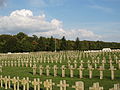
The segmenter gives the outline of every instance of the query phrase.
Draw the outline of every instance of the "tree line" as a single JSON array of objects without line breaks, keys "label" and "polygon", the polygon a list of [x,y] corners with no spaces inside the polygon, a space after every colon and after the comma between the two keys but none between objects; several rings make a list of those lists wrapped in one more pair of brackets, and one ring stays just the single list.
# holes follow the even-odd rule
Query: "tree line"
[{"label": "tree line", "polygon": [[64,35],[61,39],[53,38],[53,36],[52,36],[49,38],[41,37],[43,36],[37,37],[36,35],[30,36],[29,36],[26,34],[22,32],[17,33],[19,34],[14,35],[10,35],[4,34],[0,35],[0,53],[15,52],[29,52],[46,51],[55,51],[56,48],[57,51],[72,50],[82,50],[80,51],[87,50],[100,50],[104,48],[119,49],[120,49],[120,43],[112,42],[95,41],[89,41],[83,40],[85,41],[80,41],[78,37],[77,37],[75,41],[70,40],[66,40],[65,36]]}]

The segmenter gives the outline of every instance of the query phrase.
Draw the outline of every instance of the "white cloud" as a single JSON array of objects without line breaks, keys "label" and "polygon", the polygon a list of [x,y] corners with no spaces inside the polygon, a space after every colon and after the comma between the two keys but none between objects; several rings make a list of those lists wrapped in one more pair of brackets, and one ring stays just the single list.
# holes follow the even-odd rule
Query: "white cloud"
[{"label": "white cloud", "polygon": [[10,32],[15,33],[21,31],[29,33],[30,32],[36,32],[49,31],[56,30],[57,26],[53,24],[52,23],[45,20],[45,15],[37,16],[33,16],[32,11],[28,10],[24,10],[24,9],[22,10],[18,10],[14,11],[9,15],[11,16],[8,16],[0,17],[0,31],[2,33],[1,31],[6,32]]},{"label": "white cloud", "polygon": [[62,38],[62,36],[64,36],[68,39],[74,40],[77,36],[78,37],[82,40],[99,40],[103,37],[100,35],[98,35],[94,33],[91,31],[85,29],[71,30],[63,30],[61,27],[61,29],[53,31],[43,32],[35,32],[34,34],[38,36],[48,36],[46,37],[54,36],[58,38]]},{"label": "white cloud", "polygon": [[22,16],[26,17],[29,16],[33,16],[33,15],[32,11],[23,9],[24,10],[18,10],[14,11],[9,15],[12,16]]},{"label": "white cloud", "polygon": [[62,27],[62,22],[56,19],[54,19],[51,21],[51,25],[52,24],[59,28]]},{"label": "white cloud", "polygon": [[80,37],[80,39],[95,40],[97,40],[101,38],[101,36],[97,35],[91,31],[85,29],[81,29],[75,30],[76,29],[71,30],[67,30],[63,29],[62,22],[56,19],[52,19],[51,21],[47,21],[45,16],[44,14],[39,16],[34,16],[32,12],[33,11],[22,9],[24,10],[18,10],[14,11],[9,15],[11,16],[1,16],[0,19],[0,33],[8,33],[15,34],[19,32],[24,32],[30,35],[34,35],[33,34],[40,36],[44,36],[47,37],[45,36],[51,37],[49,36],[54,36],[58,38],[61,38],[62,36],[66,36],[67,39],[75,39],[76,37]]},{"label": "white cloud", "polygon": [[101,36],[96,34],[91,31],[85,30],[86,29],[82,29],[78,30],[80,34],[78,35],[81,35],[81,39],[82,37],[88,39],[86,38],[90,39],[95,40],[99,40],[99,39],[103,37]]}]

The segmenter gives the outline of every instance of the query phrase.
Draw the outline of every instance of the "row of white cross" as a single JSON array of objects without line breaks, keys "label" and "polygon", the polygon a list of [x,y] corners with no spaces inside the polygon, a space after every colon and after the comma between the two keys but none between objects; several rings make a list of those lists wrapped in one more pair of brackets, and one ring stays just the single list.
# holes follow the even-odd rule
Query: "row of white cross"
[{"label": "row of white cross", "polygon": [[[73,65],[70,65],[70,67],[66,68],[65,65],[62,65],[60,69],[61,69],[62,73],[62,77],[66,77],[65,76],[66,69],[69,69],[70,73],[70,77],[74,77],[74,70],[78,70],[79,72],[79,78],[83,78],[83,71],[85,68],[81,65],[80,64],[79,68],[74,68]],[[46,76],[49,76],[50,74],[51,68],[52,68],[54,73],[54,77],[56,77],[58,73],[58,67],[59,66],[55,65],[52,67],[51,67],[48,65],[45,66],[47,67],[43,67],[41,64],[39,67],[39,72],[41,77],[43,75],[43,71],[45,68],[46,72]],[[102,66],[100,66],[97,70],[101,71],[100,72],[100,79],[103,79],[103,71],[106,69]],[[114,71],[117,69],[113,67],[115,66],[111,66],[109,70],[111,71],[111,78],[113,81],[114,77]],[[88,69],[89,71],[89,78],[92,78],[92,73],[94,69],[92,66],[93,65],[89,65]],[[36,75],[37,69],[36,63],[35,65],[33,65],[32,69],[33,67],[33,75]],[[2,72],[2,66],[0,66],[0,72]]]},{"label": "row of white cross", "polygon": [[[36,79],[35,77],[33,81],[29,80],[28,76],[27,78],[24,78],[20,80],[19,77],[15,78],[17,77],[13,77],[12,80],[9,75],[8,77],[6,76],[4,77],[0,76],[0,88],[4,88],[6,89],[11,88],[11,83],[13,86],[13,90],[20,90],[20,85],[22,85],[23,90],[28,90],[30,89],[30,85],[32,84],[34,88],[34,90],[40,90],[42,84],[45,89],[46,87],[46,90],[52,90],[54,89],[53,86],[56,86],[60,88],[60,90],[67,90],[67,87],[70,87],[75,89],[76,90],[85,90],[84,86],[84,82],[80,81],[76,81],[75,84],[75,85],[70,86],[69,83],[68,85],[66,80],[60,80],[59,84],[55,84],[52,80],[53,79],[48,79],[42,82],[42,80],[41,82],[39,78]],[[99,82],[95,83],[94,82],[92,87],[89,87],[89,90],[103,90],[103,87],[100,87]],[[118,84],[114,84],[114,87],[109,89],[110,90],[120,90],[120,85]],[[5,86],[2,85],[4,84]]]},{"label": "row of white cross", "polygon": [[[98,60],[91,60],[93,61],[87,60],[86,62],[82,60],[79,61],[79,62],[75,60],[73,61],[75,62],[73,62],[69,60],[68,60],[67,64],[68,66],[73,65],[74,65],[75,69],[78,65],[83,65],[87,64],[87,66],[92,65],[94,65],[95,69],[96,68],[100,65],[104,66],[107,65],[112,66],[113,64],[117,64],[117,65],[120,70],[120,60],[116,60],[115,63],[112,59],[107,61],[105,60],[100,61]],[[35,62],[29,61],[12,61],[6,60],[8,61],[0,61],[0,65],[5,66],[18,67],[22,66],[22,67],[26,66],[24,67],[32,67],[34,63],[35,64],[43,64],[38,61],[33,61]]]},{"label": "row of white cross", "polygon": [[[62,65],[60,69],[61,69],[62,75],[60,76],[65,77],[66,68],[67,70],[68,68],[70,72],[70,77],[74,77],[74,70],[78,70],[79,72],[79,78],[83,78],[83,70],[86,69],[82,67],[84,66],[80,65],[79,68],[74,68],[73,65],[69,65],[71,66],[67,68],[64,66],[66,65]],[[51,67],[48,65],[45,66],[47,67],[43,67],[41,64],[39,67],[39,72],[41,77],[43,74],[43,70],[46,70],[46,76],[49,76],[50,74],[51,69],[53,69],[54,77],[56,77],[58,73],[58,67],[59,66],[55,65],[52,67]],[[103,79],[103,71],[106,69],[102,66],[100,66],[97,70],[101,71],[100,72],[100,79]],[[115,66],[111,66],[109,70],[111,71],[111,78],[113,81],[114,77],[114,71],[117,69],[113,67]],[[92,73],[94,69],[91,64],[88,68],[89,72],[89,78],[92,78]],[[32,69],[33,67],[33,75],[36,75],[37,69],[36,63],[35,65],[33,65]]]}]

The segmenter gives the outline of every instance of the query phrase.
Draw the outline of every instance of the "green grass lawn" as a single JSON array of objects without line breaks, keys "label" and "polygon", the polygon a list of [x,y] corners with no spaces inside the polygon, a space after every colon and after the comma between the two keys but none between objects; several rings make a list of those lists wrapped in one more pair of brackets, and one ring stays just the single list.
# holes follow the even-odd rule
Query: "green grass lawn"
[{"label": "green grass lawn", "polygon": [[[67,83],[70,84],[70,88],[69,86],[68,90],[73,90],[75,89],[71,88],[73,84],[74,86],[76,80],[77,81],[83,81],[85,84],[85,90],[88,90],[89,87],[92,86],[93,83],[95,82],[99,82],[102,87],[103,85],[104,89],[104,90],[108,90],[109,88],[113,87],[113,84],[118,83],[120,82],[120,72],[119,70],[115,71],[115,80],[111,80],[110,73],[110,71],[109,70],[105,70],[104,72],[104,76],[103,80],[100,80],[99,77],[99,72],[98,70],[94,70],[93,73],[93,78],[91,79],[89,79],[89,74],[88,70],[84,70],[83,73],[83,79],[79,79],[78,71],[76,69],[74,72],[74,78],[70,78],[68,69],[66,72],[66,77],[64,78],[61,77],[61,70],[58,70],[58,76],[56,77],[53,76],[53,72],[50,73],[50,76],[46,76],[44,71],[43,76],[39,76],[39,71],[37,71],[37,75],[32,75],[32,68],[28,67],[27,68],[25,67],[4,67],[3,69],[3,73],[0,73],[4,76],[8,76],[9,74],[11,78],[19,76],[21,80],[24,77],[30,77],[30,80],[33,80],[35,78],[40,78],[41,81],[45,81],[47,79],[52,79],[54,83],[55,82],[57,84],[58,84],[60,80],[67,80]],[[60,90],[58,89],[60,88],[55,86],[57,85],[53,86],[54,90]],[[42,89],[44,90],[43,86],[42,84]],[[1,89],[0,87],[0,90],[4,90],[5,89]]]},{"label": "green grass lawn", "polygon": [[[64,78],[61,77],[61,69],[58,69],[58,76],[56,77],[53,76],[53,69],[50,70],[50,76],[46,76],[46,71],[45,73],[46,69],[45,71],[44,69],[43,76],[40,76],[39,73],[39,69],[37,68],[37,74],[35,75],[32,74],[32,67],[3,67],[3,71],[0,75],[7,76],[9,75],[11,78],[19,76],[21,80],[22,79],[24,78],[22,77],[29,77],[31,81],[32,80],[35,78],[40,78],[40,79],[42,82],[46,80],[47,79],[52,79],[55,84],[55,86],[53,86],[53,90],[59,90],[59,86],[58,88],[56,84],[59,84],[59,81],[62,80],[66,80],[67,82],[67,83],[71,86],[66,89],[69,90],[76,90],[72,88],[71,89],[72,85],[75,85],[75,82],[78,81],[83,81],[85,86],[85,90],[87,90],[94,84],[92,83],[99,82],[101,87],[102,85],[104,88],[104,90],[109,90],[109,88],[112,88],[114,84],[120,83],[120,70],[118,69],[118,65],[115,64],[115,62],[113,64],[117,70],[115,72],[115,79],[113,80],[111,80],[111,74],[109,69],[108,71],[109,67],[109,66],[108,62],[105,66],[104,75],[102,76],[104,76],[102,80],[99,79],[99,71],[95,69],[93,72],[93,78],[91,79],[89,79],[89,72],[87,68],[87,64],[85,63],[84,62],[84,67],[85,69],[83,71],[83,79],[81,79],[79,78],[79,74],[78,70],[74,70],[74,78],[70,78],[70,73],[68,69],[66,71],[66,77]],[[111,56],[113,61],[115,61],[114,57],[114,54],[119,57],[118,58],[119,60],[120,54],[119,56],[120,52],[116,52],[118,53],[106,53],[103,55],[103,53],[97,54],[98,53],[93,53],[94,60],[95,58],[96,60],[98,56],[100,59],[100,63],[103,58],[103,56],[107,59],[105,60],[108,61],[110,55]],[[57,65],[59,68],[63,65],[67,65],[67,63],[68,59],[66,58],[62,58],[62,63],[46,63],[48,62],[44,63],[37,63],[37,67],[40,65],[43,65],[44,68],[46,65],[50,65],[48,66],[53,67],[53,65]],[[87,60],[92,60],[92,56],[90,57],[91,56],[86,57],[84,54],[84,57],[83,54],[81,58],[74,58],[70,57],[72,58],[70,58],[71,62],[72,65],[74,65],[73,63],[75,59],[78,62],[81,60],[84,60],[82,61],[87,62]],[[45,90],[42,83],[41,88],[41,90]],[[31,84],[30,90],[33,90],[33,86]],[[0,88],[0,90],[5,90],[4,88]],[[20,90],[22,90],[22,86],[20,86]],[[73,57],[76,55],[76,52],[72,54],[74,54],[74,56]],[[80,63],[77,63],[78,67],[80,64]],[[47,57],[49,56],[47,55],[43,55]],[[10,89],[7,90],[13,90],[12,88]],[[8,60],[10,59],[6,59],[6,61]],[[93,66],[94,68],[94,64],[92,64]],[[102,64],[97,65],[99,66]],[[78,53],[77,55],[79,55]],[[10,86],[12,87],[14,86]]]}]

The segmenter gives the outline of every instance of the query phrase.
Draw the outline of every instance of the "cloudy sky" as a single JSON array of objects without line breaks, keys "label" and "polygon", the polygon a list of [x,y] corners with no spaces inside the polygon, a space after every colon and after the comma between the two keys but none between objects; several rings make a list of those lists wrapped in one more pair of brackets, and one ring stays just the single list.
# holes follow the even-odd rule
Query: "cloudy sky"
[{"label": "cloudy sky", "polygon": [[61,38],[62,36],[66,36],[66,38],[71,40],[75,40],[76,36],[80,38],[80,40],[98,40],[116,42],[120,42],[120,0],[0,0],[0,34],[15,34],[19,32],[24,32],[28,34],[28,35],[32,35],[34,34],[38,36],[43,36],[48,37],[52,36],[57,38]]}]

